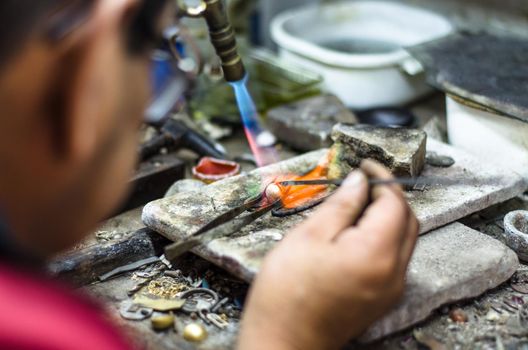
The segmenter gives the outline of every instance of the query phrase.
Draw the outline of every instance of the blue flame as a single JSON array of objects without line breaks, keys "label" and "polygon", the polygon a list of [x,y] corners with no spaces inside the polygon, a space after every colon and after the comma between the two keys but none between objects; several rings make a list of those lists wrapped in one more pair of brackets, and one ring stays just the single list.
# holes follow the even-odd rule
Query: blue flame
[{"label": "blue flame", "polygon": [[278,161],[278,156],[275,149],[270,146],[265,146],[259,145],[259,138],[269,132],[261,127],[259,120],[259,115],[253,99],[247,87],[248,76],[247,74],[242,80],[230,83],[234,90],[238,106],[249,144],[257,162],[257,166],[263,166],[274,163]]}]

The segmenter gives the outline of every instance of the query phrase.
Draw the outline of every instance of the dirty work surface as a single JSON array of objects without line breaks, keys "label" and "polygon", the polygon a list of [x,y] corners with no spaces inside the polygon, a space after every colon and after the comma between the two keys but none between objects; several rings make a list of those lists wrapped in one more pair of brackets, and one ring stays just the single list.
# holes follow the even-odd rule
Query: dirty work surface
[{"label": "dirty work surface", "polygon": [[[194,349],[207,350],[221,350],[234,349],[241,315],[241,305],[247,292],[247,285],[201,259],[191,255],[185,255],[177,264],[176,274],[169,276],[165,274],[157,277],[149,277],[154,266],[142,268],[134,272],[127,273],[105,282],[93,284],[84,288],[91,296],[107,304],[107,311],[113,322],[122,328],[126,336],[130,338],[138,349],[167,350],[171,349],[188,350]],[[229,325],[226,329],[221,330],[210,324],[206,324],[195,315],[189,315],[180,311],[175,311],[176,321],[174,329],[163,331],[153,331],[150,318],[135,321],[123,319],[119,314],[123,304],[133,299],[129,295],[131,290],[136,289],[138,285],[143,285],[144,281],[148,282],[140,293],[146,293],[163,297],[167,297],[171,294],[180,291],[186,291],[197,286],[205,287],[217,293],[221,299],[225,298],[229,299],[223,311]],[[207,339],[200,343],[194,344],[183,340],[183,326],[193,323],[204,325],[208,333]]]},{"label": "dirty work surface", "polygon": [[[528,349],[528,266],[519,263],[516,274],[509,281],[477,298],[443,307],[433,313],[429,319],[416,327],[370,345],[361,345],[351,346],[346,350],[378,350],[401,349],[410,350],[433,349],[457,349],[462,350],[485,349]],[[501,241],[503,240],[504,227],[502,223],[505,213],[516,210],[528,210],[528,197],[525,201],[520,197],[484,210],[462,220],[463,224]],[[453,250],[454,255],[460,253]]]},{"label": "dirty work surface", "polygon": [[[422,233],[428,232],[495,204],[511,199],[524,191],[525,185],[521,177],[513,173],[509,173],[436,141],[430,139],[427,150],[452,157],[457,163],[451,168],[434,168],[427,165],[423,175],[444,176],[448,178],[475,179],[475,186],[462,185],[458,186],[430,188],[423,191],[416,191],[409,194],[409,200],[420,221]],[[196,192],[186,193],[152,203],[145,207],[143,218],[145,224],[173,241],[177,241],[195,232],[214,217],[246,200],[261,190],[263,179],[282,173],[303,173],[315,166],[326,151],[316,151],[248,174],[216,183]],[[233,237],[213,241],[208,246],[195,249],[194,252],[246,281],[251,281],[257,272],[264,256],[290,229],[311,214],[307,212],[287,218],[272,218],[267,216],[247,227]],[[485,180],[493,177],[494,183]]]},{"label": "dirty work surface", "polygon": [[[434,312],[428,320],[411,329],[370,345],[350,345],[347,350],[386,350],[399,349],[425,350],[423,340],[431,344],[435,342],[441,346],[432,349],[503,349],[516,349],[528,344],[528,333],[526,329],[526,311],[528,307],[528,267],[521,265],[512,280],[476,299],[444,307]],[[113,280],[88,286],[84,289],[99,300],[106,301],[115,321],[122,325],[139,346],[149,349],[176,349],[223,350],[234,349],[238,330],[238,314],[230,316],[231,326],[222,332],[209,325],[210,336],[207,342],[194,345],[184,342],[180,333],[171,332],[153,332],[148,321],[123,321],[119,315],[119,307],[123,301],[128,299],[127,292],[139,282],[134,277],[137,273],[129,273]],[[212,289],[231,300],[238,297],[242,298],[247,288],[245,284],[238,282],[221,270],[213,267],[201,259],[188,255],[174,263],[174,268],[180,269],[193,280],[204,278],[208,281]],[[504,231],[501,227],[502,217],[509,211],[528,208],[528,201],[514,199],[504,204],[491,208],[463,220],[463,223],[499,239]],[[467,322],[458,323],[452,320],[450,314],[455,313],[463,315],[455,319],[467,318]],[[193,321],[178,314],[179,322],[187,323]],[[458,255],[459,251],[451,251],[452,247],[445,252]]]},{"label": "dirty work surface", "polygon": [[404,329],[425,319],[435,310],[445,304],[478,296],[488,290],[496,287],[510,278],[516,271],[519,263],[516,254],[502,243],[482,233],[476,231],[459,223],[454,223],[420,237],[407,274],[405,293],[402,301],[385,317],[374,325],[363,337],[363,341],[371,341]]}]

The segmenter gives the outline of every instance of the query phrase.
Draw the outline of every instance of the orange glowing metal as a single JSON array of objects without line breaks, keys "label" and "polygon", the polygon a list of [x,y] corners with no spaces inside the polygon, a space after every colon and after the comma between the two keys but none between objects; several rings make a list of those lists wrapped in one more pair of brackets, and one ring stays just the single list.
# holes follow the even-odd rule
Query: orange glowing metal
[{"label": "orange glowing metal", "polygon": [[[287,209],[292,209],[304,206],[316,198],[321,194],[326,191],[328,186],[324,185],[319,185],[315,186],[282,186],[284,189],[284,195],[282,199],[283,207]],[[325,178],[327,173],[327,167],[319,165],[309,173],[303,176],[299,176],[289,177],[283,180],[313,180]]]},{"label": "orange glowing metal", "polygon": [[296,180],[297,181],[327,179],[329,164],[330,154],[314,169],[308,173],[302,176],[296,175],[284,175],[276,178],[270,183],[275,186],[272,192],[275,192],[275,188],[280,188],[280,198],[284,209],[293,209],[302,207],[321,197],[328,189],[328,185],[287,186],[281,185],[280,182]]}]

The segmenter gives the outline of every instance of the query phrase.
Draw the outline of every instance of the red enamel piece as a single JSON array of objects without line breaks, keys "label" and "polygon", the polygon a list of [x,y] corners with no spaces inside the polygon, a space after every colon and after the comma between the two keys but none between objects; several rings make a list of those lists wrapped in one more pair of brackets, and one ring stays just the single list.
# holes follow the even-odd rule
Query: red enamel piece
[{"label": "red enamel piece", "polygon": [[196,179],[207,183],[211,183],[227,178],[237,175],[240,173],[241,168],[239,164],[235,162],[217,159],[208,157],[203,157],[200,161],[197,166],[192,169],[193,175]]}]

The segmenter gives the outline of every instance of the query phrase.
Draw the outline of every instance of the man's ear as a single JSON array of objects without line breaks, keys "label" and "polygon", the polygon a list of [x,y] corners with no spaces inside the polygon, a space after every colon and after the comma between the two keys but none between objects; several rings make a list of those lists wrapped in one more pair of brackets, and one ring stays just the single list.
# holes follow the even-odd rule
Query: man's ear
[{"label": "man's ear", "polygon": [[54,108],[56,115],[55,120],[59,122],[57,135],[60,139],[56,143],[63,158],[76,162],[83,162],[93,157],[97,152],[100,143],[105,142],[118,125],[117,117],[119,113],[122,94],[127,93],[121,90],[125,85],[124,66],[127,62],[126,43],[123,33],[131,13],[136,7],[136,0],[113,0],[111,1],[99,1],[85,25],[87,29],[77,37],[73,36],[65,41],[74,40],[74,44],[66,42],[62,44],[67,47],[58,61],[60,74],[56,86],[60,97],[59,108]]}]

